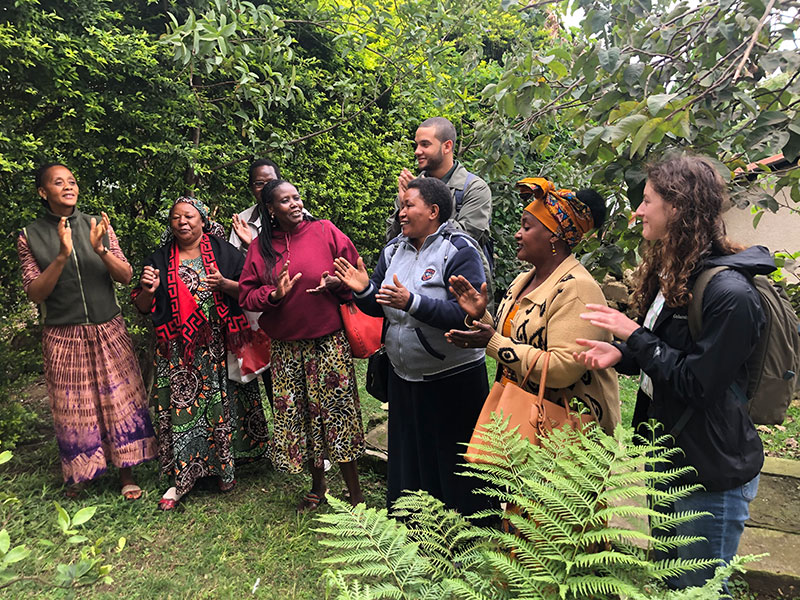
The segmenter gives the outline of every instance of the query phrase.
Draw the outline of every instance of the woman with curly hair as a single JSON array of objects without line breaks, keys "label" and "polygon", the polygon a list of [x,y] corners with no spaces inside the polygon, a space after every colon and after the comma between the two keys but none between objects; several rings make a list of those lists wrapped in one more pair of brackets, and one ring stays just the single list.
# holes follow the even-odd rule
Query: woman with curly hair
[{"label": "woman with curly hair", "polygon": [[[710,161],[702,157],[679,155],[649,166],[644,199],[635,213],[642,221],[644,244],[643,260],[636,274],[637,322],[612,309],[594,304],[581,317],[613,333],[618,341],[612,343],[589,340],[577,340],[587,349],[576,356],[592,369],[615,367],[620,373],[641,373],[634,426],[655,418],[667,432],[682,451],[673,457],[674,467],[691,467],[690,471],[672,484],[699,484],[703,487],[673,504],[672,511],[704,511],[710,514],[676,528],[674,535],[702,536],[706,540],[669,551],[668,556],[686,558],[713,558],[729,563],[734,555],[758,487],[758,476],[763,463],[763,447],[738,390],[747,389],[748,373],[746,362],[766,322],[758,293],[750,282],[753,275],[771,273],[776,265],[766,248],[759,246],[744,249],[726,239],[720,211],[727,196],[724,182]],[[703,271],[716,266],[727,266],[710,280],[702,300],[702,329],[695,340],[689,331],[688,308],[695,280]],[[669,579],[670,586],[681,588],[701,585],[713,575],[713,566]]]}]

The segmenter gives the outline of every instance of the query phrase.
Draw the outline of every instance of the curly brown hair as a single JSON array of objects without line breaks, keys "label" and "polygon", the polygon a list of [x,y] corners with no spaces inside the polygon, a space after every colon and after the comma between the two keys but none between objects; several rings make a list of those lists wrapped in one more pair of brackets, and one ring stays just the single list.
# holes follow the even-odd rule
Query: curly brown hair
[{"label": "curly brown hair", "polygon": [[652,189],[666,202],[677,210],[675,216],[667,223],[667,234],[660,240],[642,242],[642,261],[635,274],[635,304],[640,317],[644,315],[660,289],[664,295],[667,305],[674,308],[687,305],[692,297],[688,281],[699,264],[709,255],[729,255],[742,251],[743,247],[727,239],[721,215],[724,202],[728,197],[725,183],[711,162],[704,157],[682,154],[668,157],[647,167],[647,180]]}]

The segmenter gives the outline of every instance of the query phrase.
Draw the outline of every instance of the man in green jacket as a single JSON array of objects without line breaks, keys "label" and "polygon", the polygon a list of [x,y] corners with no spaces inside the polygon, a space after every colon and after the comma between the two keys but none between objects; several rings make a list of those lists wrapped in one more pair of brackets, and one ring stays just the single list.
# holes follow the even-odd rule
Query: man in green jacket
[{"label": "man in green jacket", "polygon": [[[416,131],[415,140],[415,155],[420,172],[419,177],[436,177],[443,181],[450,189],[453,200],[453,212],[452,223],[475,239],[482,248],[486,248],[489,240],[489,229],[492,206],[491,191],[484,180],[468,171],[460,162],[454,159],[454,148],[456,140],[456,131],[453,125],[448,119],[441,117],[432,117],[422,122]],[[400,200],[406,189],[408,184],[415,176],[409,169],[403,169],[398,178],[398,196],[394,213],[387,221],[387,240],[392,239],[401,232],[397,218]]]}]

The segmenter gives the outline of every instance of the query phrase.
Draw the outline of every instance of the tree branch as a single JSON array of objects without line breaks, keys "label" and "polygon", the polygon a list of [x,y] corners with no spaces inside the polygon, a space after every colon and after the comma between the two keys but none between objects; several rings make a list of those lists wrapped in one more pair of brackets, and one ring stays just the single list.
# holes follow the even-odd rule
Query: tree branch
[{"label": "tree branch", "polygon": [[770,0],[751,37],[750,42],[734,74],[732,81],[735,82],[737,81],[757,40],[763,26],[770,13],[772,8],[775,4],[775,0]]}]

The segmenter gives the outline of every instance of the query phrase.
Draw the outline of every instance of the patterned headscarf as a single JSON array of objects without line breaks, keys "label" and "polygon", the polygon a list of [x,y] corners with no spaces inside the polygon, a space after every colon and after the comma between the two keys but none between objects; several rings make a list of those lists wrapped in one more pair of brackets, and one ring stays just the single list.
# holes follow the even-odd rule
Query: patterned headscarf
[{"label": "patterned headscarf", "polygon": [[[192,197],[180,197],[174,202],[170,208],[170,214],[173,207],[180,203],[186,203],[191,205],[199,211],[203,224],[203,232],[208,233],[223,238],[225,237],[224,228],[218,223],[210,219],[208,207],[199,199]],[[171,227],[168,222],[166,230],[162,233],[160,241],[162,245],[166,243],[171,242],[174,238]]]},{"label": "patterned headscarf", "polygon": [[529,203],[524,210],[536,217],[545,227],[565,242],[571,250],[595,224],[589,207],[579,200],[572,190],[565,189],[557,190],[552,182],[544,178],[529,177],[518,181],[517,185],[524,200],[533,196],[533,201]]}]

